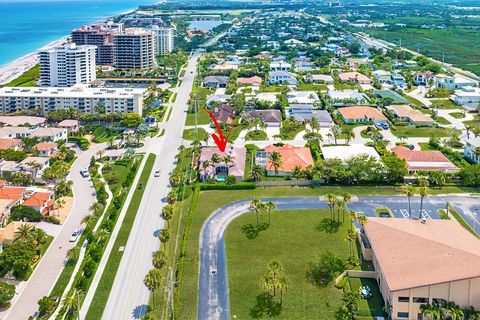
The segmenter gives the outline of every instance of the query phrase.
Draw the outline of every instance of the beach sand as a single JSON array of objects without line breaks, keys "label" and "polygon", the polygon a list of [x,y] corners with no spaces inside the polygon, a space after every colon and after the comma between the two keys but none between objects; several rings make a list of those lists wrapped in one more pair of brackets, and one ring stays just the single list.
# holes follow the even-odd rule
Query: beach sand
[{"label": "beach sand", "polygon": [[[25,72],[35,66],[38,62],[37,52],[33,52],[17,59],[6,65],[0,67],[0,85],[7,83],[17,78]],[[39,49],[40,50],[46,49],[57,46],[61,45],[67,42],[67,36],[60,39],[55,41],[54,41]]]}]

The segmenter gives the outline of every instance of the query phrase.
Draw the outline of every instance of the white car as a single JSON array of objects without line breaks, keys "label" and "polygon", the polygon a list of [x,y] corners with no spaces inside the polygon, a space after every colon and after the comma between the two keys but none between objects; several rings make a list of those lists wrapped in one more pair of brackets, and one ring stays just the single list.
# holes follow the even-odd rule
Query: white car
[{"label": "white car", "polygon": [[154,177],[160,177],[160,170],[156,170],[154,173]]},{"label": "white car", "polygon": [[71,242],[75,242],[78,238],[80,234],[80,230],[74,230],[71,236],[69,241]]},{"label": "white car", "polygon": [[82,176],[82,177],[86,178],[89,177],[89,173],[87,168],[83,168],[80,172]]}]

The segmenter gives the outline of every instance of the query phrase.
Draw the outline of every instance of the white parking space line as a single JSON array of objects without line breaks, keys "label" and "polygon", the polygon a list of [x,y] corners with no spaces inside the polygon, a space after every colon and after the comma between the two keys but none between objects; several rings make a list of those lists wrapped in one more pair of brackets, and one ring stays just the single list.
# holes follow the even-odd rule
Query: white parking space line
[{"label": "white parking space line", "polygon": [[409,218],[409,215],[408,210],[404,209],[400,209],[400,213],[402,214],[405,219]]}]

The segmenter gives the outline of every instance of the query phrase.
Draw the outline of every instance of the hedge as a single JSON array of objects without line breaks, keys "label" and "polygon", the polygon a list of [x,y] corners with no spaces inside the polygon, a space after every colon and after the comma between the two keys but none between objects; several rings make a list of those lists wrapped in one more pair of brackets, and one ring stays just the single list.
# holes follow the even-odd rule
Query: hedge
[{"label": "hedge", "polygon": [[77,137],[69,136],[68,138],[68,142],[72,143],[76,143],[80,148],[80,149],[84,150],[88,149],[88,147],[90,143],[89,142],[86,138],[82,137]]},{"label": "hedge", "polygon": [[254,189],[256,188],[256,184],[252,182],[241,182],[234,184],[230,185],[224,184],[217,184],[199,183],[198,185],[201,191],[216,190],[247,190]]}]

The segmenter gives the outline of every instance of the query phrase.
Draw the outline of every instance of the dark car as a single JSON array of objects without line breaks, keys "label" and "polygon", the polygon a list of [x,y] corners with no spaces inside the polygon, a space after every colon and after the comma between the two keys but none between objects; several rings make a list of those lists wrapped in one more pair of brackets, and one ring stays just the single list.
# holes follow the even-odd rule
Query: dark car
[{"label": "dark car", "polygon": [[411,150],[414,150],[415,148],[416,147],[412,144],[409,144],[408,146],[407,144],[407,148]]}]

